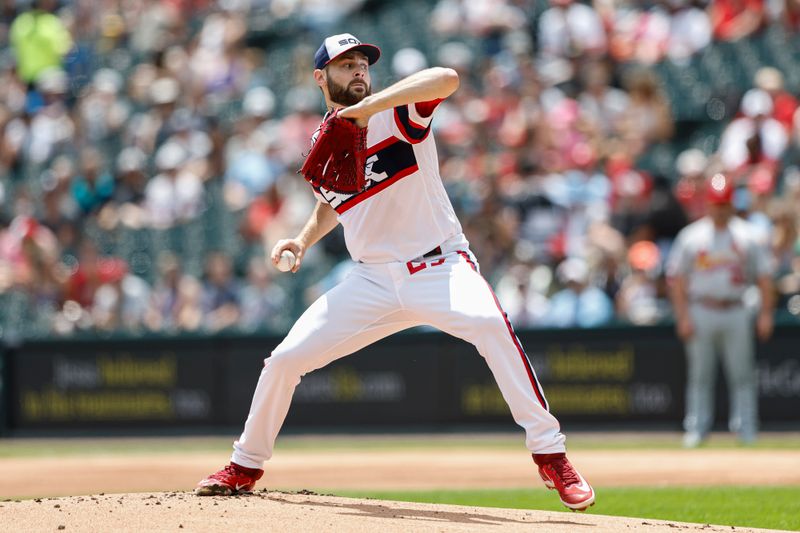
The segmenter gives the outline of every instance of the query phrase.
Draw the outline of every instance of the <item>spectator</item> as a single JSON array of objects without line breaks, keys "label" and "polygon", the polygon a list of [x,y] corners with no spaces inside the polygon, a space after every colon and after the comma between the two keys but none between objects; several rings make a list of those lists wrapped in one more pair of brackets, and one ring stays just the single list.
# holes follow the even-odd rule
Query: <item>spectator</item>
[{"label": "spectator", "polygon": [[800,28],[800,0],[784,0],[784,3],[782,13],[783,23],[787,30],[797,32]]},{"label": "spectator", "polygon": [[65,73],[57,68],[41,72],[37,80],[37,88],[42,97],[42,101],[35,104],[29,103],[28,111],[32,114],[28,131],[22,134],[25,138],[24,143],[24,154],[31,164],[38,166],[44,164],[57,153],[64,153],[74,139],[75,129],[75,124],[65,104],[65,99],[68,86],[68,81]]},{"label": "spectator", "polygon": [[70,158],[63,156],[55,158],[49,168],[42,173],[42,201],[40,222],[54,233],[63,254],[76,254],[79,236],[79,226],[82,213],[71,191],[71,187],[74,177],[74,165]]},{"label": "spectator", "polygon": [[104,167],[103,157],[96,148],[85,148],[81,154],[81,172],[74,179],[72,185],[72,193],[76,202],[84,213],[90,213],[98,211],[107,201],[111,199],[114,192],[114,180],[112,176]]},{"label": "spectator", "polygon": [[138,205],[144,200],[147,180],[146,167],[147,158],[143,151],[134,147],[126,147],[119,155],[116,162],[117,166],[117,170],[115,184],[112,199],[117,205],[132,204]]},{"label": "spectator", "polygon": [[658,278],[660,271],[660,253],[658,247],[652,241],[640,241],[633,244],[628,251],[628,264],[630,268],[630,275],[625,278],[617,294],[616,303],[618,313],[621,318],[635,325],[648,325],[656,323],[665,316],[668,308],[667,303],[663,298],[659,298]]},{"label": "spectator", "polygon": [[198,279],[192,276],[184,276],[180,278],[178,287],[179,291],[178,297],[175,306],[176,328],[179,331],[199,331],[203,329],[205,313],[203,303],[203,285]]},{"label": "spectator", "polygon": [[137,331],[144,327],[150,295],[150,288],[143,279],[129,272],[124,262],[120,262],[119,266],[115,268],[103,284],[98,287],[96,291],[91,311],[93,322],[97,329],[109,331],[121,330],[128,331]]},{"label": "spectator", "polygon": [[55,304],[60,296],[60,285],[57,274],[57,266],[59,247],[54,234],[32,217],[21,215],[14,218],[8,228],[0,233],[0,266],[5,274],[0,285],[0,293],[13,288],[24,290],[31,295],[33,302],[42,306],[43,313],[50,304]]},{"label": "spectator", "polygon": [[42,73],[48,69],[61,67],[63,58],[72,47],[72,38],[61,20],[53,13],[57,6],[57,0],[34,0],[32,8],[15,18],[9,30],[9,40],[12,46],[17,62],[19,75],[22,80],[30,85],[36,83]]},{"label": "spectator", "polygon": [[762,173],[751,176],[748,184],[738,187],[734,193],[733,205],[737,215],[750,223],[753,237],[756,242],[764,248],[768,248],[772,238],[772,222],[767,213],[768,205],[772,192],[771,176]]},{"label": "spectator", "polygon": [[286,294],[283,288],[275,284],[265,258],[258,256],[251,259],[248,264],[247,279],[246,283],[241,290],[241,319],[237,326],[246,331],[253,331],[261,329],[282,330],[289,325],[289,317],[286,312]]},{"label": "spectator", "polygon": [[678,181],[675,189],[677,197],[690,221],[696,220],[705,215],[705,196],[704,191],[708,159],[702,150],[694,148],[683,151],[676,160],[676,168],[678,175]]},{"label": "spectator", "polygon": [[707,11],[700,6],[704,3],[693,0],[666,0],[665,5],[670,14],[670,31],[666,54],[669,59],[678,64],[685,64],[690,57],[706,48],[712,40],[712,30],[711,21]]},{"label": "spectator", "polygon": [[770,205],[770,217],[774,226],[771,245],[772,251],[775,257],[776,273],[780,276],[792,272],[794,268],[793,264],[800,255],[800,220],[786,201],[777,200]]},{"label": "spectator", "polygon": [[156,331],[175,332],[179,327],[179,315],[181,307],[181,280],[187,275],[183,273],[179,257],[173,253],[168,251],[160,253],[157,263],[157,276],[151,292],[145,319],[145,323],[149,329]]},{"label": "spectator", "polygon": [[584,89],[578,98],[582,120],[595,131],[598,136],[603,139],[618,134],[621,128],[621,123],[626,109],[630,103],[630,99],[624,91],[610,86],[611,76],[611,69],[607,63],[598,61],[588,63],[582,70],[580,75],[583,81]]},{"label": "spectator", "polygon": [[428,61],[424,54],[416,48],[403,48],[394,53],[392,60],[392,72],[396,80],[402,79],[412,74],[428,67]]},{"label": "spectator", "polygon": [[532,269],[528,264],[520,263],[509,267],[497,283],[496,294],[511,322],[522,328],[541,326],[549,312],[549,301],[541,289],[546,290],[552,278],[552,273],[548,267],[541,265]]},{"label": "spectator", "polygon": [[623,85],[628,92],[630,101],[622,120],[622,138],[630,154],[634,156],[642,153],[649,144],[664,141],[670,137],[674,130],[674,125],[670,107],[660,88],[660,82],[656,75],[650,70],[635,70],[624,76]]},{"label": "spectator", "polygon": [[539,19],[538,28],[540,58],[544,63],[543,68],[553,73],[555,79],[572,77],[574,71],[572,66],[567,60],[585,57],[598,57],[606,51],[607,41],[605,30],[601,19],[591,6],[571,0],[552,0],[550,8],[545,11]]},{"label": "spectator", "polygon": [[635,4],[631,5],[623,5],[609,11],[613,14],[611,52],[613,57],[621,62],[633,61],[640,64],[651,65],[660,61],[666,53],[669,45],[671,18],[670,14],[658,5],[640,7]]},{"label": "spectator", "polygon": [[212,332],[223,330],[234,326],[239,320],[241,316],[238,285],[233,276],[232,265],[229,257],[219,252],[214,252],[208,258],[206,264],[206,273],[202,299],[203,321],[203,326],[205,330]]},{"label": "spectator", "polygon": [[718,152],[723,168],[737,184],[746,184],[750,175],[759,171],[767,172],[774,185],[776,166],[788,145],[788,137],[785,129],[779,122],[770,116],[773,111],[773,104],[770,95],[761,89],[751,89],[743,96],[741,106],[742,116],[733,120],[726,128],[722,135]]},{"label": "spectator", "polygon": [[710,15],[713,29],[714,37],[721,40],[734,41],[747,37],[761,28],[765,21],[766,14],[764,0],[712,0],[710,7]]},{"label": "spectator", "polygon": [[568,258],[558,266],[557,273],[559,281],[564,288],[553,295],[550,301],[550,306],[548,314],[543,321],[545,325],[558,328],[577,327],[585,328],[601,326],[611,321],[613,317],[613,305],[608,296],[600,289],[590,284],[588,266],[584,260],[576,258]]},{"label": "spectator", "polygon": [[665,176],[655,175],[653,179],[646,210],[641,225],[634,230],[631,241],[647,240],[655,242],[665,256],[668,252],[669,245],[683,227],[687,225],[689,221],[683,208],[673,192],[671,183]]},{"label": "spectator", "polygon": [[787,132],[791,132],[795,112],[798,108],[799,104],[797,99],[790,92],[785,90],[783,74],[777,69],[773,67],[762,67],[756,73],[754,80],[755,88],[765,91],[770,97],[772,101],[772,112],[770,116],[781,124],[786,128]]},{"label": "spectator", "polygon": [[276,180],[285,169],[279,161],[275,141],[271,141],[264,132],[255,132],[247,138],[246,144],[228,161],[228,169],[225,176],[225,189],[226,201],[230,207],[237,210],[248,204],[255,198],[265,193],[276,185]]},{"label": "spectator", "polygon": [[65,284],[64,300],[74,302],[83,310],[90,310],[94,303],[95,293],[100,286],[122,277],[121,273],[128,268],[125,262],[118,258],[111,256],[100,256],[96,247],[90,240],[84,238],[79,247],[77,262],[73,264],[74,258],[70,259],[66,266],[72,270]]},{"label": "spectator", "polygon": [[195,217],[201,212],[203,205],[203,186],[199,177],[183,165],[187,162],[187,153],[179,144],[167,143],[160,148],[156,154],[155,163],[160,173],[150,180],[145,190],[145,208],[151,224],[157,228],[166,228]]},{"label": "spectator", "polygon": [[111,69],[100,69],[93,76],[91,85],[87,89],[85,95],[79,100],[78,111],[83,128],[83,133],[88,141],[92,143],[108,143],[109,146],[113,146],[113,141],[121,132],[131,113],[131,108],[129,104],[120,93],[123,87],[123,80],[121,74]]}]

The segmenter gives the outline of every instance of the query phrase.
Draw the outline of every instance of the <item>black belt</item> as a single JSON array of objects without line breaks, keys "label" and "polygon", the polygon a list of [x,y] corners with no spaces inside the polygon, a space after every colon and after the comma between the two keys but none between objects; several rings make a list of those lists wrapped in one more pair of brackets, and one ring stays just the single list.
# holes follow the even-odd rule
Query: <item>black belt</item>
[{"label": "black belt", "polygon": [[437,247],[428,252],[424,254],[423,255],[424,258],[440,255],[442,254],[441,246],[437,246]]}]

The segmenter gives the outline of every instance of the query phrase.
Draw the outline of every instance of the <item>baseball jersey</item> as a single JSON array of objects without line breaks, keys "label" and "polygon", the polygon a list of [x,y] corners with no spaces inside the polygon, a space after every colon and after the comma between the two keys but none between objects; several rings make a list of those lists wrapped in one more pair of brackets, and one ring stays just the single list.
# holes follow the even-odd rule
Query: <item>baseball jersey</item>
[{"label": "baseball jersey", "polygon": [[399,106],[373,115],[368,122],[366,168],[366,187],[361,193],[343,194],[315,187],[314,192],[318,199],[329,204],[337,213],[344,230],[346,245],[353,260],[368,263],[381,263],[412,260],[433,249],[451,237],[461,234],[462,229],[441,180],[437,152],[431,129],[433,111],[441,100]]},{"label": "baseball jersey", "polygon": [[689,299],[711,298],[719,300],[736,300],[741,299],[746,289],[758,277],[771,274],[771,264],[769,252],[760,245],[749,223],[737,216],[730,220],[727,228],[722,230],[716,229],[710,217],[705,217],[684,228],[678,235],[671,250],[667,265],[667,272],[669,276],[681,275],[687,277]]}]

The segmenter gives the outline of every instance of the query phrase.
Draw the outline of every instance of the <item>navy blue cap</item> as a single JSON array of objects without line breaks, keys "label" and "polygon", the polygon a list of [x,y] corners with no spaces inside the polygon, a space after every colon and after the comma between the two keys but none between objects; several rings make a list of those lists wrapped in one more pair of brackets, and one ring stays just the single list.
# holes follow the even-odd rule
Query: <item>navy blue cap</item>
[{"label": "navy blue cap", "polygon": [[370,66],[379,60],[381,53],[380,49],[375,45],[363,43],[356,38],[352,34],[346,33],[327,37],[317,51],[315,55],[315,68],[321,69],[337,57],[350,50],[356,50],[363,53],[367,56]]}]

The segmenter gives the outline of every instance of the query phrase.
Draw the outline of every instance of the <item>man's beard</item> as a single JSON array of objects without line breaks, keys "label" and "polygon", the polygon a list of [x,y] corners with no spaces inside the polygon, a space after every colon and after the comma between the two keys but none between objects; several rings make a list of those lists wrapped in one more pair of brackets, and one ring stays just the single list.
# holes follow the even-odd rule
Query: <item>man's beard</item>
[{"label": "man's beard", "polygon": [[[372,94],[371,85],[367,85],[366,82],[355,80],[351,82],[347,87],[336,84],[329,76],[327,79],[327,85],[329,96],[332,102],[346,106],[351,106],[356,104],[366,97]],[[358,93],[351,91],[351,87],[358,83],[362,83],[366,86],[366,90],[362,93]]]}]

